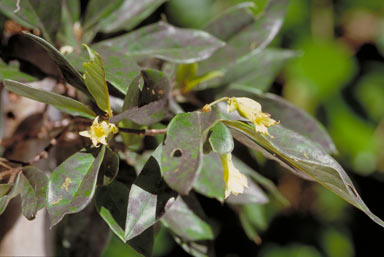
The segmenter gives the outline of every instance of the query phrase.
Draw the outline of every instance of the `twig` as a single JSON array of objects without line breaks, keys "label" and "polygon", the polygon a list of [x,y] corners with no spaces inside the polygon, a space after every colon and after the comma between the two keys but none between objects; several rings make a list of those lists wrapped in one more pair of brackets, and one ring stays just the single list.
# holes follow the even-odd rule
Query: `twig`
[{"label": "twig", "polygon": [[20,7],[20,0],[17,0],[16,3],[16,9],[12,12],[16,13],[19,12],[21,8]]},{"label": "twig", "polygon": [[119,126],[119,129],[120,131],[125,133],[136,134],[146,136],[153,136],[161,134],[165,134],[166,132],[166,128],[164,129],[139,129],[121,128]]}]

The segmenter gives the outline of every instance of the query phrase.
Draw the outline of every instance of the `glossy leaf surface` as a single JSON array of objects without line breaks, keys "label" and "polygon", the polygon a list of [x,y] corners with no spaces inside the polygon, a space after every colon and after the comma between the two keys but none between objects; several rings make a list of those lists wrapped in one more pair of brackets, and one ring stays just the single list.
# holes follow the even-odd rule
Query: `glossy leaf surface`
[{"label": "glossy leaf surface", "polygon": [[311,179],[316,181],[342,198],[351,204],[365,212],[369,217],[379,225],[384,226],[384,222],[372,213],[365,204],[359,195],[351,180],[341,166],[329,155],[321,148],[314,144],[309,140],[291,130],[287,129],[282,126],[278,125],[269,128],[271,134],[275,138],[266,137],[259,134],[250,126],[244,123],[236,121],[226,121],[225,123],[230,127],[235,138],[247,146],[256,150],[260,150],[267,158],[271,158],[279,161],[283,166],[287,167],[295,173],[303,173]]},{"label": "glossy leaf surface", "polygon": [[156,57],[167,61],[179,63],[191,63],[203,60],[211,56],[216,50],[224,45],[224,43],[203,31],[188,29],[180,29],[163,22],[160,22],[153,25],[147,26],[125,35],[98,43],[92,47],[103,56],[109,56],[108,51],[115,54],[119,53],[123,56],[140,59],[146,57]]},{"label": "glossy leaf surface", "polygon": [[103,146],[97,151],[82,150],[72,155],[56,168],[51,175],[48,185],[48,191],[47,208],[50,220],[51,227],[61,221],[64,215],[78,212],[84,209],[92,199],[95,192],[97,177],[105,152],[105,146]]}]

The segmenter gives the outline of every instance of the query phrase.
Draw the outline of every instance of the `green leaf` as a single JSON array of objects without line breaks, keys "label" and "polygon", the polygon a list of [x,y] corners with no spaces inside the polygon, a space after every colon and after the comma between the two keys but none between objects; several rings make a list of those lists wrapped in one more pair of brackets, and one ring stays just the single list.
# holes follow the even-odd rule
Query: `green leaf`
[{"label": "green leaf", "polygon": [[224,41],[228,41],[237,34],[245,27],[250,26],[254,22],[255,18],[253,13],[251,9],[256,6],[254,2],[245,2],[236,5],[227,9],[220,16],[216,17],[205,26],[205,30],[216,37]]},{"label": "green leaf", "polygon": [[211,240],[215,238],[212,230],[206,219],[205,215],[197,199],[192,195],[185,197],[178,197],[176,201],[161,219],[162,224],[169,229],[175,234],[187,241]]},{"label": "green leaf", "polygon": [[[236,195],[231,194],[226,200],[227,203],[236,204],[242,204],[240,205],[253,203],[260,204],[264,204],[268,202],[268,198],[262,189],[247,175],[245,175],[247,178],[248,183],[248,187],[245,188],[243,193]],[[242,172],[242,170],[239,171]]]},{"label": "green leaf", "polygon": [[6,79],[16,80],[26,82],[31,82],[37,80],[27,74],[20,71],[18,67],[13,67],[15,66],[5,64],[1,59],[0,62],[0,81],[2,81]]},{"label": "green leaf", "polygon": [[102,60],[99,54],[84,44],[86,48],[91,59],[89,62],[85,62],[83,65],[85,69],[84,77],[84,81],[87,88],[90,93],[95,100],[97,104],[100,109],[107,113],[108,117],[112,117],[112,112],[110,104],[108,87],[106,82],[104,68]]},{"label": "green leaf", "polygon": [[220,156],[216,152],[211,152],[211,153],[203,155],[203,162],[201,170],[197,175],[196,179],[193,185],[193,189],[198,192],[206,196],[211,198],[215,198],[222,202],[224,201],[225,185],[223,174],[223,169]]},{"label": "green leaf", "polygon": [[106,186],[110,184],[111,184],[118,174],[119,170],[119,154],[113,151],[108,147],[107,146],[105,152],[104,156],[103,161],[99,170],[98,181],[97,185],[100,186]]},{"label": "green leaf", "polygon": [[71,98],[67,97],[48,91],[34,88],[18,82],[9,80],[5,80],[4,84],[6,88],[16,94],[41,102],[52,105],[56,107],[62,111],[74,116],[79,115],[77,116],[82,116],[88,118],[94,118],[96,115],[89,107]]},{"label": "green leaf", "polygon": [[13,186],[12,184],[0,184],[0,197],[1,197],[7,194]]},{"label": "green leaf", "polygon": [[125,225],[125,239],[128,240],[138,235],[151,226],[164,214],[174,201],[177,194],[173,191],[172,191],[161,177],[161,173],[159,165],[155,158],[151,157],[150,158],[137,178],[131,188],[129,195],[129,204],[127,210],[127,217]]},{"label": "green leaf", "polygon": [[158,221],[173,202],[177,194],[169,188],[161,176],[160,168],[156,160],[152,156],[148,161],[139,175],[135,180],[133,184],[129,183],[123,183],[116,180],[109,186],[98,189],[96,196],[96,206],[100,214],[110,227],[113,232],[123,241],[126,242],[134,238],[142,233]]},{"label": "green leaf", "polygon": [[[0,197],[0,216],[6,209],[6,208],[11,200],[18,195],[19,195],[20,191],[20,189],[18,185],[20,180],[21,174],[21,172],[19,172],[13,184],[11,184],[12,187],[6,195]],[[2,187],[4,187],[3,185]]]},{"label": "green leaf", "polygon": [[65,80],[77,89],[89,96],[87,89],[84,83],[84,79],[74,66],[70,64],[66,58],[52,45],[50,43],[39,37],[29,33],[24,33],[24,35],[28,37],[44,48],[55,63],[57,64],[61,71]]},{"label": "green leaf", "polygon": [[295,173],[303,173],[309,178],[319,183],[342,198],[346,201],[365,212],[374,222],[384,227],[384,222],[372,213],[365,204],[359,195],[351,180],[341,166],[329,155],[326,152],[311,141],[291,130],[287,129],[282,126],[278,125],[269,128],[270,133],[274,138],[264,136],[258,133],[250,126],[244,123],[236,121],[224,121],[231,129],[233,136],[238,140],[249,147],[262,152],[267,158],[271,158],[279,161],[284,166],[288,168]]},{"label": "green leaf", "polygon": [[[170,90],[170,82],[163,72],[155,70],[148,69],[141,72],[144,80],[144,85],[139,95],[139,99],[135,100],[135,99],[125,100],[124,108],[132,105],[137,102],[139,105],[128,109],[110,119],[110,121],[115,123],[125,119],[129,120],[141,125],[150,125],[158,122],[165,118],[168,114],[168,97]],[[131,97],[136,97],[138,92],[133,92]],[[130,87],[134,87],[138,84],[131,84]],[[129,103],[126,101],[133,101]]]},{"label": "green leaf", "polygon": [[[106,67],[105,72],[105,76],[107,81],[115,88],[121,93],[126,94],[129,85],[140,73],[141,68],[138,65],[133,58],[126,56],[122,55],[122,53],[111,48],[106,46],[102,48],[96,48],[99,55],[103,57],[104,66]],[[67,57],[75,67],[81,71],[85,70],[82,64],[88,60],[88,58],[83,50],[80,54],[74,52],[68,55]],[[92,48],[95,49],[95,45],[92,45]],[[111,94],[112,92],[110,88]]]},{"label": "green leaf", "polygon": [[197,241],[189,241],[183,240],[180,236],[179,238],[176,234],[172,234],[173,238],[175,239],[176,243],[180,245],[184,250],[185,251],[192,256],[197,257],[213,257],[215,256],[214,251],[214,246],[212,241],[211,240]]},{"label": "green leaf", "polygon": [[231,156],[235,167],[243,173],[247,175],[247,177],[252,179],[255,182],[260,185],[265,189],[269,191],[275,199],[279,201],[283,206],[288,206],[289,204],[288,200],[280,193],[278,189],[273,182],[256,171],[251,168],[235,156]]},{"label": "green leaf", "polygon": [[32,166],[28,166],[23,169],[22,175],[21,173],[20,178],[19,184],[22,203],[22,212],[25,217],[30,220],[35,218],[36,212],[41,208],[45,207],[46,198],[47,194],[47,189],[48,179],[44,172],[37,168]]},{"label": "green leaf", "polygon": [[120,6],[124,1],[125,0],[119,0],[106,2],[102,0],[91,0],[88,4],[85,15],[84,22],[84,29],[87,30],[94,26],[98,23],[102,21],[106,17],[107,17],[113,12],[119,8]]},{"label": "green leaf", "polygon": [[209,58],[216,50],[224,45],[223,42],[213,37],[209,34],[203,31],[188,29],[180,29],[163,22],[160,22],[153,25],[147,26],[125,35],[112,39],[103,41],[92,46],[103,56],[109,56],[108,51],[113,51],[113,53],[120,53],[120,59],[123,55],[128,58],[135,58],[139,60],[144,58],[153,57],[159,58],[168,61],[178,63],[192,63]]},{"label": "green leaf", "polygon": [[[38,0],[24,0],[20,1],[10,0],[2,0],[0,3],[0,10],[6,15],[10,18],[14,20],[24,26],[31,28],[38,28],[42,31],[45,38],[51,42],[55,39],[55,35],[59,26],[61,18],[60,19],[61,11],[61,0],[40,1]],[[17,8],[16,2],[18,2],[20,9]]]},{"label": "green leaf", "polygon": [[167,133],[166,138],[163,144],[163,150],[161,156],[161,166],[165,181],[169,184],[171,188],[182,194],[188,194],[192,187],[195,179],[201,168],[202,162],[202,147],[208,132],[208,130],[221,118],[216,110],[205,113],[200,112],[184,113],[179,114],[172,119],[167,128]]},{"label": "green leaf", "polygon": [[50,219],[51,228],[63,219],[64,215],[79,212],[87,206],[91,200],[95,192],[97,177],[105,152],[105,145],[100,149],[96,149],[93,151],[82,150],[74,154],[67,159],[54,170],[50,177],[48,185],[48,191],[47,208]]},{"label": "green leaf", "polygon": [[214,127],[212,127],[210,136],[209,137],[209,141],[211,145],[213,151],[218,153],[221,155],[227,154],[232,152],[234,147],[234,143],[231,132],[230,131],[223,123],[219,122],[217,123],[216,123]]},{"label": "green leaf", "polygon": [[131,30],[146,18],[162,4],[167,0],[146,0],[142,1],[128,0],[124,0],[118,9],[102,20],[101,25],[101,30],[104,32],[112,32],[120,30]]},{"label": "green leaf", "polygon": [[[251,48],[253,52],[260,51],[266,47],[273,39],[281,28],[282,24],[288,4],[288,0],[271,0],[265,11],[256,20],[251,10],[246,5],[243,10],[241,9],[235,9],[225,14],[215,22],[215,20],[207,26],[207,31],[211,33],[214,36],[225,38],[227,43],[226,46],[218,50],[211,58],[206,61],[201,63],[201,72],[204,73],[210,70],[219,68],[249,53]],[[239,20],[239,16],[243,16]]]}]

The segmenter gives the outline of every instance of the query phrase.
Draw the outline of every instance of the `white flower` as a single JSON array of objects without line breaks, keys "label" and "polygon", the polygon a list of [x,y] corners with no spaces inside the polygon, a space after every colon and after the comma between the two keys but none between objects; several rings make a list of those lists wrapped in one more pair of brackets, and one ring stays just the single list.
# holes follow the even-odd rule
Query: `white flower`
[{"label": "white flower", "polygon": [[112,134],[116,134],[118,131],[118,129],[115,124],[110,123],[106,121],[99,122],[99,116],[97,116],[93,122],[93,123],[89,128],[89,130],[79,132],[80,135],[91,139],[94,146],[96,147],[100,146],[98,144],[100,143],[106,145],[107,145],[107,140],[108,136]]},{"label": "white flower", "polygon": [[225,194],[225,198],[229,197],[230,194],[238,195],[239,193],[243,193],[245,187],[248,187],[247,177],[243,174],[233,165],[232,158],[231,154],[226,154],[221,156],[222,163],[224,171],[224,180],[226,185]]}]

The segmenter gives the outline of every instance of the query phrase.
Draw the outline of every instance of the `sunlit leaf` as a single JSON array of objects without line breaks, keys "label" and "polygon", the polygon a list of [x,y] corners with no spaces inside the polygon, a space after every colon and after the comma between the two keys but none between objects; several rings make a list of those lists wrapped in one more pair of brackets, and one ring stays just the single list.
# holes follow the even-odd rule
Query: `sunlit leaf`
[{"label": "sunlit leaf", "polygon": [[88,47],[89,46],[83,45],[86,47],[91,60],[88,62],[86,62],[82,65],[85,67],[84,80],[86,86],[88,90],[92,96],[95,100],[99,108],[105,112],[110,118],[112,116],[112,112],[110,104],[109,94],[108,87],[106,81],[103,62],[100,55],[95,51]]}]

